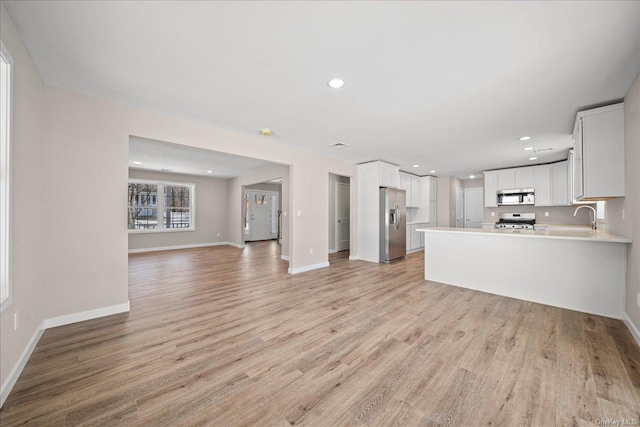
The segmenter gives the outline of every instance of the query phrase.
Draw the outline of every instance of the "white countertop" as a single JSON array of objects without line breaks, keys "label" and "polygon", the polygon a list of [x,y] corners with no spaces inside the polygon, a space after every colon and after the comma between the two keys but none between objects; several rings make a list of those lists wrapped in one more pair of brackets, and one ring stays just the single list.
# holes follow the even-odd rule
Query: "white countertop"
[{"label": "white countertop", "polygon": [[406,222],[407,225],[424,224],[430,224],[430,222],[428,221],[412,221],[410,222]]},{"label": "white countertop", "polygon": [[430,232],[448,232],[487,235],[493,235],[515,237],[540,238],[554,239],[577,240],[597,242],[624,243],[632,243],[632,239],[602,230],[598,230],[594,231],[589,228],[581,227],[575,227],[575,229],[568,229],[564,227],[556,229],[553,226],[543,231],[523,230],[519,231],[494,229],[470,229],[442,227],[418,229],[417,231]]}]

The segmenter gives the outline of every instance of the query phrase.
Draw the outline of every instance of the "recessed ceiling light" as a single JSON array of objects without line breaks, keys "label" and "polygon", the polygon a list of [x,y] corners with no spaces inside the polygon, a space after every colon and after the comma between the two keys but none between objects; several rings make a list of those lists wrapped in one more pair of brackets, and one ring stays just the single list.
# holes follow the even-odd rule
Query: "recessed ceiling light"
[{"label": "recessed ceiling light", "polygon": [[524,137],[520,137],[519,140],[522,141],[530,140],[532,138],[529,136],[522,136]]},{"label": "recessed ceiling light", "polygon": [[475,177],[475,175],[470,175],[469,177],[470,179],[474,179]]},{"label": "recessed ceiling light", "polygon": [[212,174],[214,172],[212,170],[208,170],[206,171],[208,174]]},{"label": "recessed ceiling light", "polygon": [[435,170],[431,170],[430,173],[436,173],[436,171]]},{"label": "recessed ceiling light", "polygon": [[534,161],[532,160],[537,160],[537,157],[531,157],[527,160]]},{"label": "recessed ceiling light", "polygon": [[271,136],[273,134],[273,130],[268,128],[264,128],[259,131],[263,136]]},{"label": "recessed ceiling light", "polygon": [[527,147],[523,149],[525,150],[523,151],[531,151],[535,149],[532,147]]},{"label": "recessed ceiling light", "polygon": [[142,165],[143,163],[139,161],[133,161],[132,163],[135,165]]},{"label": "recessed ceiling light", "polygon": [[344,86],[345,82],[343,79],[339,78],[334,78],[330,80],[329,80],[327,84],[332,88],[334,89],[338,89]]},{"label": "recessed ceiling light", "polygon": [[418,164],[414,164],[413,166],[414,168],[418,168],[420,166]]}]

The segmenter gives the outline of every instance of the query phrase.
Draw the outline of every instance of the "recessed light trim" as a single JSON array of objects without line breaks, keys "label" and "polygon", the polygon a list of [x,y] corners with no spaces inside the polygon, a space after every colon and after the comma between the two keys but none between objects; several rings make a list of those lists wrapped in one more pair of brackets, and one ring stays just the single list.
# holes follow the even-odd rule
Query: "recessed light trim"
[{"label": "recessed light trim", "polygon": [[345,81],[341,78],[336,78],[338,77],[330,79],[327,83],[330,88],[335,89],[339,89],[343,87],[345,83]]},{"label": "recessed light trim", "polygon": [[273,135],[273,130],[268,128],[262,128],[264,129],[260,129],[259,133],[263,135],[264,136],[268,136],[266,137]]},{"label": "recessed light trim", "polygon": [[532,138],[529,136],[522,136],[524,137],[520,137],[519,140],[522,141],[530,140]]},{"label": "recessed light trim", "polygon": [[538,158],[534,156],[535,157],[531,157],[527,160],[532,161],[537,160]]},{"label": "recessed light trim", "polygon": [[417,164],[412,165],[413,168],[417,168],[420,166]]},{"label": "recessed light trim", "polygon": [[133,161],[132,163],[135,165],[142,165],[143,163],[139,161]]},{"label": "recessed light trim", "polygon": [[524,151],[533,151],[534,149],[534,147],[528,147],[524,148]]},{"label": "recessed light trim", "polygon": [[474,179],[475,177],[475,175],[470,175],[469,177],[470,179]]},{"label": "recessed light trim", "polygon": [[436,173],[436,171],[435,170],[431,170],[430,173]]},{"label": "recessed light trim", "polygon": [[214,172],[212,170],[208,170],[206,171],[208,174],[212,174]]}]

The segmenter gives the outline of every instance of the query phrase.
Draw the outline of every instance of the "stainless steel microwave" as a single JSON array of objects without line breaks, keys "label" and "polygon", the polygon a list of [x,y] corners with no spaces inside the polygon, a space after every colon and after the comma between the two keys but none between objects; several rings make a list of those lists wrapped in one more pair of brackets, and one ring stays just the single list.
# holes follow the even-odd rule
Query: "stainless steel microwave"
[{"label": "stainless steel microwave", "polygon": [[535,203],[534,189],[512,189],[508,190],[499,190],[497,193],[497,205],[534,205]]}]

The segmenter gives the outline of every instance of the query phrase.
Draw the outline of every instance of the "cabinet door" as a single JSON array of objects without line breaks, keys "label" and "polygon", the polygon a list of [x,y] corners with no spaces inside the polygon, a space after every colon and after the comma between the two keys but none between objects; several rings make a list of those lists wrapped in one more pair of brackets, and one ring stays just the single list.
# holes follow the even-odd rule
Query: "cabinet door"
[{"label": "cabinet door", "polygon": [[515,179],[515,169],[508,169],[506,170],[502,170],[498,171],[498,186],[497,190],[505,190],[512,189],[516,188]]},{"label": "cabinet door", "polygon": [[416,206],[413,204],[412,193],[412,180],[410,175],[400,172],[399,177],[400,175],[400,189],[406,190],[406,197],[405,202],[407,207],[411,207]]},{"label": "cabinet door", "polygon": [[546,166],[539,166],[534,168],[534,181],[535,203],[536,206],[551,206],[552,203],[551,198],[551,186],[550,167],[545,165]]},{"label": "cabinet door", "polygon": [[418,225],[414,224],[415,225],[411,225],[411,250],[415,250],[420,248],[420,243],[421,243],[420,239],[422,232],[415,231],[418,227]]},{"label": "cabinet door", "polygon": [[435,201],[430,201],[429,204],[429,216],[430,226],[432,227],[436,227],[437,225],[437,202]]},{"label": "cabinet door", "polygon": [[420,207],[421,205],[421,182],[419,177],[411,177],[411,196],[412,206],[416,207]]},{"label": "cabinet door", "polygon": [[568,181],[568,162],[562,162],[551,165],[550,169],[551,175],[551,204],[554,206],[566,206],[570,204],[569,200]]},{"label": "cabinet door", "polygon": [[515,188],[525,189],[534,187],[534,168],[530,167],[522,167],[524,168],[519,168],[515,170]]},{"label": "cabinet door", "polygon": [[574,149],[570,150],[568,154],[567,177],[568,200],[568,204],[575,202],[574,192],[573,194],[574,189],[573,185],[574,173],[574,167],[575,163],[574,158]]},{"label": "cabinet door", "polygon": [[395,188],[399,188],[400,184],[400,179],[399,170],[390,165],[382,164],[380,166],[380,186],[384,187]]},{"label": "cabinet door", "polygon": [[497,207],[497,172],[493,171],[484,172],[484,207]]},{"label": "cabinet door", "polygon": [[406,251],[410,251],[411,249],[411,230],[410,232],[411,227],[410,225],[406,227]]},{"label": "cabinet door", "polygon": [[[425,234],[424,232],[419,232],[420,236],[420,248],[424,248],[424,244]],[[420,227],[418,228],[427,228],[428,224],[420,224]]]},{"label": "cabinet door", "polygon": [[582,118],[580,118],[577,125],[576,132],[574,136],[574,154],[573,158],[574,162],[573,179],[573,196],[576,200],[582,198],[584,193],[583,188],[583,123]]},{"label": "cabinet door", "polygon": [[429,200],[435,202],[437,199],[437,178],[431,177],[429,177],[430,189],[430,196]]}]

